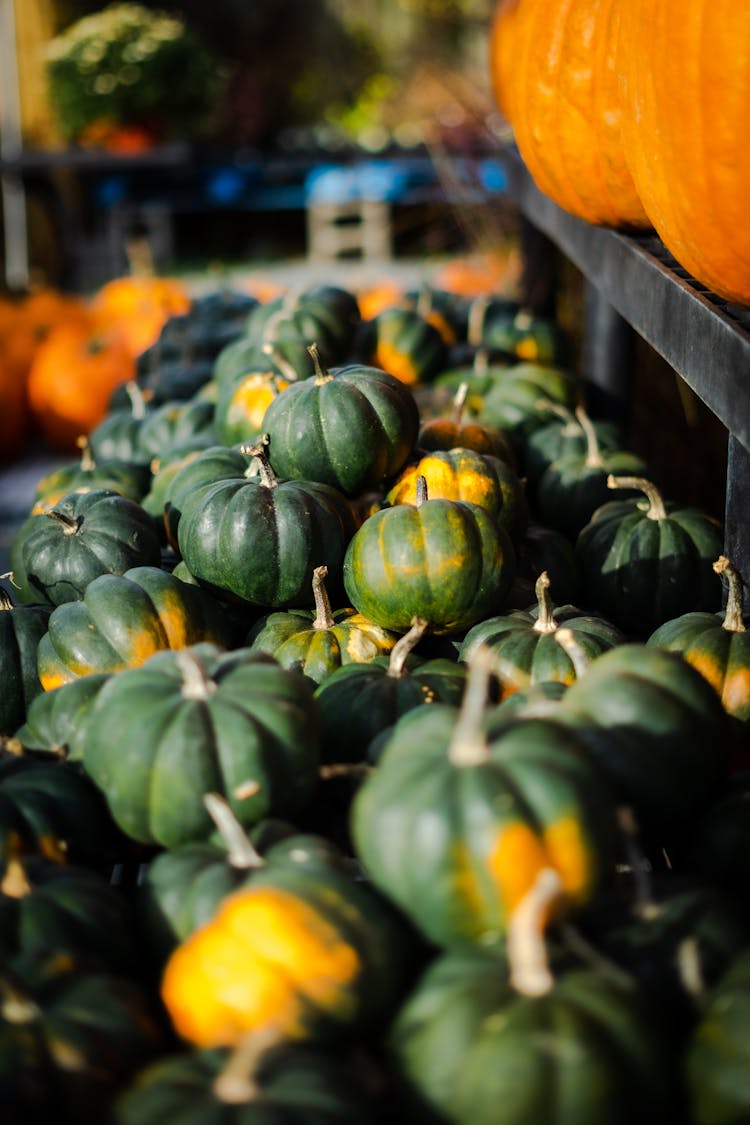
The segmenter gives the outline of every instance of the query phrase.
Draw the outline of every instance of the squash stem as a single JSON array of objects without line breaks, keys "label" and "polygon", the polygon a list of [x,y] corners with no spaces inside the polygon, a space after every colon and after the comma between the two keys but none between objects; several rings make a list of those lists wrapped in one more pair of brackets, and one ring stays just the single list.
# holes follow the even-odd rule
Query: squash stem
[{"label": "squash stem", "polygon": [[387,675],[393,678],[401,678],[404,673],[405,662],[424,634],[428,626],[427,620],[416,615],[412,620],[410,630],[400,638],[391,651]]},{"label": "squash stem", "polygon": [[262,345],[262,352],[268,356],[284,378],[289,382],[295,382],[299,380],[297,371],[281,352],[276,348],[272,342],[267,342]]},{"label": "squash stem", "polygon": [[415,306],[415,310],[417,314],[426,320],[433,311],[434,304],[432,291],[427,283],[424,283],[420,286]]},{"label": "squash stem", "polygon": [[453,401],[453,412],[452,421],[456,426],[460,426],[463,421],[468,393],[469,383],[465,381],[460,384]]},{"label": "squash stem", "polygon": [[83,514],[73,518],[66,513],[54,508],[48,510],[44,511],[44,515],[58,522],[63,528],[63,534],[67,536],[78,534],[84,522]]},{"label": "squash stem", "polygon": [[257,464],[261,487],[274,488],[278,486],[278,480],[270,464],[267,452],[269,441],[268,435],[264,433],[258,442],[252,444],[240,446],[240,453],[253,458]]},{"label": "squash stem", "polygon": [[207,674],[203,665],[197,657],[187,649],[175,650],[175,660],[182,676],[182,683],[181,694],[183,699],[204,702],[208,700],[218,689],[216,684]]},{"label": "squash stem", "polygon": [[321,385],[333,379],[333,376],[323,368],[321,361],[320,352],[317,343],[313,343],[307,347],[307,350],[313,360],[315,371],[315,381],[316,385]]},{"label": "squash stem", "polygon": [[124,387],[129,399],[133,418],[137,420],[143,420],[147,412],[147,401],[142,389],[135,380],[129,380]]},{"label": "squash stem", "polygon": [[647,519],[660,520],[667,518],[667,512],[661,494],[653,483],[643,477],[617,476],[610,474],[607,479],[607,487],[611,489],[638,489],[644,493],[648,502],[648,508],[646,512]]},{"label": "squash stem", "polygon": [[487,762],[489,758],[489,749],[483,727],[483,720],[488,694],[489,682],[494,669],[495,659],[491,650],[484,644],[477,648],[468,661],[467,681],[458,717],[452,733],[448,749],[448,758],[453,765],[460,767],[476,766]]},{"label": "squash stem", "polygon": [[416,491],[415,504],[417,508],[421,507],[428,499],[428,490],[426,478],[422,475],[417,477],[416,486]]},{"label": "squash stem", "polygon": [[227,852],[227,860],[233,868],[250,870],[264,866],[265,861],[249,840],[245,831],[235,815],[226,799],[217,793],[206,793],[203,798],[204,804],[220,835]]},{"label": "squash stem", "polygon": [[318,774],[319,778],[324,781],[342,777],[347,777],[353,779],[364,780],[374,772],[375,767],[369,763],[363,762],[356,763],[330,763],[324,764],[319,767]]},{"label": "squash stem", "polygon": [[26,898],[31,892],[31,885],[27,877],[22,864],[17,857],[13,856],[8,861],[4,875],[0,884],[0,892],[7,897],[17,899]]},{"label": "squash stem", "polygon": [[724,619],[722,623],[723,628],[729,631],[740,633],[746,631],[743,615],[743,579],[726,556],[721,556],[713,564],[713,569],[717,574],[726,576],[728,584],[728,595]]},{"label": "squash stem", "polygon": [[543,868],[538,871],[535,881],[512,913],[509,921],[507,935],[507,952],[510,965],[510,983],[517,992],[530,997],[545,995],[554,987],[554,980],[548,961],[544,935],[551,908],[561,896],[563,888],[560,874],[553,868]]},{"label": "squash stem", "polygon": [[471,347],[480,348],[484,331],[484,326],[491,299],[489,295],[483,295],[474,299],[470,305],[467,323],[467,342]]},{"label": "squash stem", "polygon": [[8,981],[0,981],[0,1016],[10,1024],[21,1025],[37,1022],[40,1018],[41,1011],[38,1005],[29,997],[18,991]]},{"label": "squash stem", "polygon": [[575,410],[575,415],[585,436],[587,452],[584,464],[589,468],[604,469],[604,463],[594,426],[591,419],[580,404]]},{"label": "squash stem", "polygon": [[535,593],[538,605],[538,617],[533,627],[534,631],[545,634],[557,632],[558,626],[554,618],[554,604],[549,592],[550,582],[548,571],[543,571],[536,580],[535,587]]},{"label": "squash stem", "polygon": [[14,604],[9,594],[4,587],[0,586],[0,612],[5,611],[9,611],[14,608]]},{"label": "squash stem", "polygon": [[541,398],[535,401],[534,406],[537,411],[543,411],[551,414],[560,419],[564,424],[562,433],[566,436],[570,436],[579,435],[582,428],[573,412],[563,405],[547,398]]},{"label": "squash stem", "polygon": [[312,585],[316,614],[312,627],[317,630],[328,630],[335,624],[328,595],[325,584],[325,579],[329,573],[326,565],[315,568],[313,575]]},{"label": "squash stem", "polygon": [[691,935],[681,940],[676,953],[676,963],[680,982],[686,993],[699,1005],[706,1000],[707,988],[702,969],[700,943],[696,935]]},{"label": "squash stem", "polygon": [[242,1037],[232,1050],[227,1062],[215,1080],[213,1086],[213,1092],[217,1100],[225,1104],[239,1105],[251,1102],[259,1096],[260,1089],[256,1081],[256,1075],[260,1061],[265,1052],[280,1043],[282,1038],[277,1028],[270,1028],[263,1031],[252,1032]]},{"label": "squash stem", "polygon": [[80,469],[85,472],[93,472],[96,467],[96,463],[91,451],[90,444],[87,435],[80,435],[76,441],[76,445],[81,451]]},{"label": "squash stem", "polygon": [[483,376],[489,371],[489,359],[487,349],[481,348],[475,352],[472,368],[475,376]]}]

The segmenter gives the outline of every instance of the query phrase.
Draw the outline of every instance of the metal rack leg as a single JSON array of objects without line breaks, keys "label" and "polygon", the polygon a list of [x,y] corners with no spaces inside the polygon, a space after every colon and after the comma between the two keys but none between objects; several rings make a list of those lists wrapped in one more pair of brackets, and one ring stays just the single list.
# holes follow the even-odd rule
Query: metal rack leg
[{"label": "metal rack leg", "polygon": [[587,386],[587,404],[592,416],[617,422],[627,429],[630,421],[632,398],[634,348],[634,331],[594,285],[587,281],[584,293],[584,315],[585,319],[582,361],[582,373]]},{"label": "metal rack leg", "polygon": [[[728,455],[725,512],[725,552],[745,580],[750,581],[750,453],[731,433],[728,437]],[[746,606],[749,599],[746,591]]]}]

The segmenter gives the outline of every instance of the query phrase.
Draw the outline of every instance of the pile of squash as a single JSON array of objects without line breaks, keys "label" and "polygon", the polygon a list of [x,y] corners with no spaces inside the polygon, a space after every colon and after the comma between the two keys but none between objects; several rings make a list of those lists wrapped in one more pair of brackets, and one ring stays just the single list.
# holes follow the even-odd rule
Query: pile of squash
[{"label": "pile of squash", "polygon": [[0,1084],[4,1125],[48,1120],[66,1125],[237,1122],[613,1125],[633,1121],[702,1125],[747,1119],[750,980],[748,723],[750,719],[750,652],[742,614],[742,578],[722,552],[721,529],[709,515],[666,499],[612,425],[590,417],[559,328],[494,295],[470,300],[426,286],[363,320],[356,293],[324,283],[262,302],[234,292],[208,293],[168,320],[75,459],[40,482],[33,508],[12,542],[12,573],[0,605]]},{"label": "pile of squash", "polygon": [[519,150],[538,186],[564,209],[586,221],[628,228],[654,228],[676,260],[702,284],[730,302],[750,304],[750,240],[744,215],[750,190],[750,155],[744,142],[750,104],[750,56],[742,47],[750,34],[750,8],[723,0],[501,0],[490,34],[490,66],[496,100],[513,127]]}]

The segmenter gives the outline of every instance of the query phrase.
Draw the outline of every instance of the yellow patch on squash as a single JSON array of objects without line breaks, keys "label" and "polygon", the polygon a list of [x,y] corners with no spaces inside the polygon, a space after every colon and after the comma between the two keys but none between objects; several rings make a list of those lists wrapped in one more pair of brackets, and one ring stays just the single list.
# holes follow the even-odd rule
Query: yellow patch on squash
[{"label": "yellow patch on squash", "polygon": [[247,376],[239,386],[233,395],[229,414],[230,421],[235,424],[241,420],[246,420],[250,430],[260,431],[266,411],[279,392],[288,387],[289,383],[282,379],[272,381],[266,373],[254,373]]},{"label": "yellow patch on squash", "polygon": [[511,824],[500,832],[488,860],[488,867],[497,886],[506,912],[511,914],[534,884],[540,870],[545,867],[553,867],[560,874],[565,895],[574,899],[584,899],[590,882],[591,868],[580,827],[573,817],[565,817],[545,828],[541,836],[524,823]]},{"label": "yellow patch on squash", "polygon": [[335,927],[308,904],[292,894],[273,888],[250,889],[229,897],[211,922],[195,933],[174,952],[166,967],[161,994],[179,1035],[200,1047],[232,1046],[247,1033],[272,1028],[287,1038],[304,1039],[313,1033],[316,1012],[346,1025],[355,1018],[359,1002],[353,990],[363,969],[357,951],[341,939]]},{"label": "yellow patch on squash", "polygon": [[381,341],[377,346],[373,359],[373,365],[384,370],[407,385],[413,385],[419,382],[419,374],[411,358],[392,345],[385,341]]}]

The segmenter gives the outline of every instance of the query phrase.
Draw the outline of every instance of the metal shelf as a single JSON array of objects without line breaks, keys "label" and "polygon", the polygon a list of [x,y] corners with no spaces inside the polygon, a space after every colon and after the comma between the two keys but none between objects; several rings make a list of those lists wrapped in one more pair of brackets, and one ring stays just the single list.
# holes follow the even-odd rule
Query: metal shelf
[{"label": "metal shelf", "polygon": [[680,375],[746,450],[750,450],[750,309],[728,304],[692,278],[674,259],[654,234],[629,235],[607,228],[594,226],[565,213],[536,187],[514,146],[507,146],[500,155],[508,175],[508,191],[526,218],[549,238],[575,264],[601,295]]},{"label": "metal shelf", "polygon": [[632,235],[586,223],[564,212],[536,187],[514,145],[503,147],[500,158],[507,172],[509,195],[515,200],[527,225],[553,243],[579,268],[587,281],[587,324],[592,338],[584,343],[584,373],[604,402],[625,408],[630,389],[628,338],[634,328],[673,368],[727,429],[728,450],[724,521],[725,551],[743,575],[750,579],[750,323],[750,309],[727,303],[693,278],[678,264],[654,233]]}]

